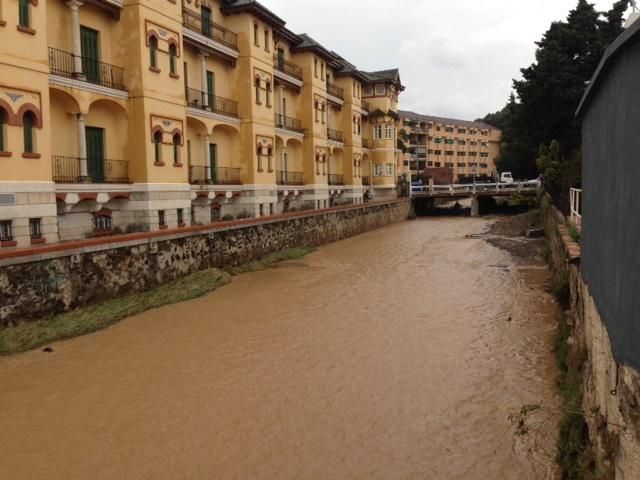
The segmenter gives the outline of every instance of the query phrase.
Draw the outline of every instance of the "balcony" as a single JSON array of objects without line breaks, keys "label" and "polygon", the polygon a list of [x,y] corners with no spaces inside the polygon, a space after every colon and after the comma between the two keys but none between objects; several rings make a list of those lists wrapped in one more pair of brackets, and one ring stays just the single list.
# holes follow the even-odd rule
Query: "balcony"
[{"label": "balcony", "polygon": [[343,186],[344,184],[344,175],[340,174],[329,174],[328,177],[328,184],[332,186]]},{"label": "balcony", "polygon": [[362,110],[367,111],[365,112],[370,112],[370,103],[364,100],[361,100],[361,106]]},{"label": "balcony", "polygon": [[302,69],[298,66],[292,63],[277,55],[274,55],[274,68],[279,71],[296,79],[302,81],[303,77]]},{"label": "balcony", "polygon": [[344,100],[344,89],[343,89],[332,83],[328,81],[327,80],[326,89],[328,94],[333,96],[342,100]]},{"label": "balcony", "polygon": [[238,118],[238,103],[235,101],[203,92],[202,91],[190,88],[186,88],[187,106],[193,108]]},{"label": "balcony", "polygon": [[279,114],[275,114],[275,124],[276,128],[279,128],[296,132],[301,133],[303,132],[302,123],[300,120]]},{"label": "balcony", "polygon": [[362,138],[362,147],[367,149],[370,148],[369,139]]},{"label": "balcony", "polygon": [[184,27],[228,48],[238,51],[238,39],[237,34],[209,20],[204,20],[201,16],[185,8],[183,10],[183,23]]},{"label": "balcony", "polygon": [[201,166],[191,166],[189,171],[190,175],[190,184],[195,185],[240,185],[240,168],[236,168],[220,167],[212,169],[211,167]]},{"label": "balcony", "polygon": [[327,131],[327,135],[329,140],[332,140],[338,142],[343,142],[343,134],[341,131],[335,130],[328,128]]},{"label": "balcony", "polygon": [[50,47],[49,48],[49,65],[51,74],[83,81],[109,88],[126,91],[124,80],[124,72],[123,68],[115,66],[87,57],[81,57],[82,61],[82,78],[74,70],[74,64],[75,54]]},{"label": "balcony", "polygon": [[53,181],[57,183],[69,183],[73,184],[84,183],[109,184],[125,184],[130,183],[128,172],[129,161],[105,159],[95,162],[87,158],[89,179],[82,178],[80,166],[82,159],[76,157],[56,156],[52,156],[53,172]]},{"label": "balcony", "polygon": [[304,185],[303,173],[301,172],[276,171],[276,183],[279,185]]}]

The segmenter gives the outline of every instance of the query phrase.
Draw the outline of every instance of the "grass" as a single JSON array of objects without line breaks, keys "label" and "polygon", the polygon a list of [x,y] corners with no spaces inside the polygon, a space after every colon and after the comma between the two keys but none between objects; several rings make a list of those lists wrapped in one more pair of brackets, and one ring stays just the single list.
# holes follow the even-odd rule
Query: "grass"
[{"label": "grass", "polygon": [[225,271],[213,269],[194,273],[152,289],[124,296],[61,314],[50,318],[22,324],[0,330],[0,355],[7,355],[35,349],[53,342],[72,338],[102,330],[126,318],[152,309],[201,297],[230,282],[231,275],[264,270],[281,261],[301,258],[313,251],[309,246],[289,249],[271,254],[258,261],[250,263]]}]

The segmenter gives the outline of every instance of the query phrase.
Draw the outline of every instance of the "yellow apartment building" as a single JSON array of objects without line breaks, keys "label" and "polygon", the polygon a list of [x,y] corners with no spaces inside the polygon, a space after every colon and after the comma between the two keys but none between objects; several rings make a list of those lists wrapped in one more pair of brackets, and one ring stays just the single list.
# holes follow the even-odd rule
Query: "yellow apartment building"
[{"label": "yellow apartment building", "polygon": [[490,181],[497,177],[495,162],[500,152],[502,131],[485,123],[423,115],[408,111],[398,111],[401,118],[400,134],[410,155],[410,167],[412,175],[415,179],[422,175],[430,176],[432,172],[445,172],[442,178],[449,178],[456,183],[472,183],[475,177],[476,181]]},{"label": "yellow apartment building", "polygon": [[305,34],[295,34],[286,27],[285,21],[254,0],[0,0],[0,249],[122,233],[171,229],[239,218],[268,216],[292,211],[361,203],[367,198],[394,198],[401,156],[397,148],[398,96],[404,89],[397,69],[365,73]]}]

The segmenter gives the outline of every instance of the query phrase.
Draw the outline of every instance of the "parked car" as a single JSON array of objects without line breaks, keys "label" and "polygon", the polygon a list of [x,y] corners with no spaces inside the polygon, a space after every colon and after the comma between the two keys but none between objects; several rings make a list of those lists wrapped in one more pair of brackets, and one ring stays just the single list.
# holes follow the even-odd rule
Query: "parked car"
[{"label": "parked car", "polygon": [[511,172],[502,172],[500,175],[500,183],[504,183],[509,184],[515,183]]}]

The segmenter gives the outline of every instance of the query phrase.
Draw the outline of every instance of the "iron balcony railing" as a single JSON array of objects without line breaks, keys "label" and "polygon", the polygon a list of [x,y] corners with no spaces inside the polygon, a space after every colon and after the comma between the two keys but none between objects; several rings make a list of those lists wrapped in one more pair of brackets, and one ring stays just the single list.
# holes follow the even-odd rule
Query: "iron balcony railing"
[{"label": "iron balcony railing", "polygon": [[329,174],[328,177],[328,184],[334,186],[339,186],[344,185],[344,175],[340,174]]},{"label": "iron balcony railing", "polygon": [[53,181],[59,183],[86,183],[123,184],[130,183],[129,174],[129,162],[120,160],[105,159],[97,163],[87,158],[88,178],[82,178],[80,164],[83,159],[77,157],[59,156],[52,156],[53,172]]},{"label": "iron balcony railing", "polygon": [[339,142],[343,142],[343,133],[340,131],[328,128],[327,131],[327,135],[329,139],[335,141]]},{"label": "iron balcony railing", "polygon": [[303,185],[304,183],[303,176],[303,172],[278,171],[276,173],[276,181],[278,185]]},{"label": "iron balcony railing", "polygon": [[362,146],[365,148],[369,148],[369,139],[367,139],[363,138],[362,141]]},{"label": "iron balcony railing", "polygon": [[[90,83],[97,84],[106,87],[126,91],[123,68],[108,64],[85,56],[81,57],[82,63],[82,72],[83,79]],[[74,62],[75,54],[50,47],[49,48],[49,65],[51,74],[71,78],[77,78],[79,72],[75,72]]]},{"label": "iron balcony railing", "polygon": [[277,128],[281,128],[283,129],[290,130],[298,132],[302,132],[303,130],[301,121],[297,119],[289,117],[279,114],[275,114],[275,124]]},{"label": "iron balcony railing", "polygon": [[303,80],[302,68],[285,59],[278,55],[274,55],[274,68],[286,74],[299,80]]},{"label": "iron balcony railing", "polygon": [[370,186],[371,185],[370,181],[370,177],[368,176],[363,176],[362,179],[362,185],[366,186]]},{"label": "iron balcony railing", "polygon": [[202,16],[183,7],[183,25],[187,28],[234,50],[238,51],[238,39],[237,34],[211,21],[203,19]]},{"label": "iron balcony railing", "polygon": [[190,183],[196,185],[237,185],[241,184],[240,179],[240,168],[219,167],[214,168],[203,166],[190,166]]},{"label": "iron balcony railing", "polygon": [[187,105],[190,107],[213,112],[238,118],[238,102],[222,97],[191,88],[186,88]]},{"label": "iron balcony railing", "polygon": [[361,108],[365,111],[369,112],[370,110],[370,106],[369,102],[365,101],[366,100],[361,100]]},{"label": "iron balcony railing", "polygon": [[327,81],[326,87],[327,91],[327,93],[331,95],[340,99],[344,99],[344,89],[339,87],[331,82]]}]

